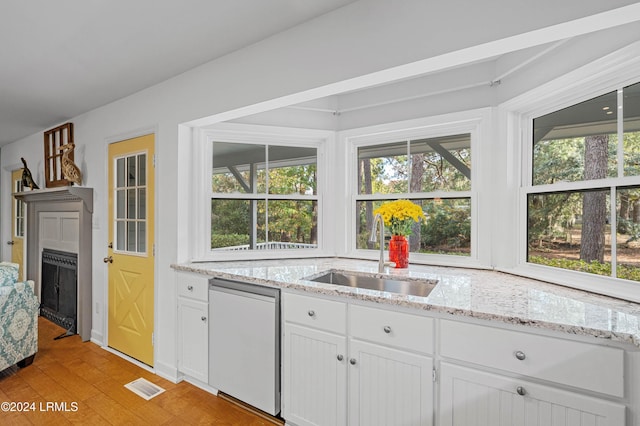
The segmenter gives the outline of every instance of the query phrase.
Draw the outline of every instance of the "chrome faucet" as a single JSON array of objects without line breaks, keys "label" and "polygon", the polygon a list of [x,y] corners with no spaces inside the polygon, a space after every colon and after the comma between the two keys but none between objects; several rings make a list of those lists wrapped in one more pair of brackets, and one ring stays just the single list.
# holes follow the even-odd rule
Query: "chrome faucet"
[{"label": "chrome faucet", "polygon": [[390,265],[384,261],[384,221],[380,213],[375,215],[370,235],[369,242],[374,243],[377,241],[376,232],[377,225],[379,229],[379,244],[380,250],[379,265],[378,272],[383,274],[385,266]]}]

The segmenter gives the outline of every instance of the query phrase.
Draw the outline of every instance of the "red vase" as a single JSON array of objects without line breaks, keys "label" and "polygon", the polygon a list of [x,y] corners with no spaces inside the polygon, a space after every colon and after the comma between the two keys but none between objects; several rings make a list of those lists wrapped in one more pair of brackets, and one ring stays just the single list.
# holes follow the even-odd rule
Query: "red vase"
[{"label": "red vase", "polygon": [[389,258],[391,262],[395,262],[397,268],[407,268],[409,263],[409,244],[407,239],[405,236],[397,235],[392,235],[391,239],[389,242]]}]

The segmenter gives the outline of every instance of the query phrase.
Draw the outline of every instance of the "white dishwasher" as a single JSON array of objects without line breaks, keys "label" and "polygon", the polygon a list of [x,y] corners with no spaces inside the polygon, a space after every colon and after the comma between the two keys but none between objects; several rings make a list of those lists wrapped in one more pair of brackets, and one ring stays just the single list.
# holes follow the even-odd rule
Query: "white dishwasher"
[{"label": "white dishwasher", "polygon": [[210,335],[209,384],[220,391],[272,415],[277,415],[280,411],[280,293],[279,289],[221,279],[212,278],[209,287],[209,331]]}]

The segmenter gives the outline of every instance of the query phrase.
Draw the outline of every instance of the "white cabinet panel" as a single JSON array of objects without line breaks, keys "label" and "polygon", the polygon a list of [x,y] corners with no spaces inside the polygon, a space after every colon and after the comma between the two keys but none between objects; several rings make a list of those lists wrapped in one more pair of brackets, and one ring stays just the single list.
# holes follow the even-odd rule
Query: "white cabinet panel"
[{"label": "white cabinet panel", "polygon": [[[445,357],[474,363],[499,369],[620,397],[624,397],[624,351],[620,349],[496,328],[455,321],[443,320],[440,324],[441,355]],[[606,364],[607,368],[596,368]]]},{"label": "white cabinet panel", "polygon": [[350,343],[349,370],[349,425],[375,426],[380,425],[414,425],[427,426],[433,424],[433,388],[432,375],[433,363],[432,358],[351,339]]},{"label": "white cabinet panel", "polygon": [[550,387],[479,371],[442,362],[440,378],[441,384],[439,426],[525,426],[534,425],[557,426],[620,426],[625,424],[625,406],[599,399]]},{"label": "white cabinet panel", "polygon": [[300,426],[311,425],[341,426],[346,424],[346,365],[347,361],[346,348],[346,337],[314,329],[286,323],[284,335],[283,374],[283,417],[288,421]]},{"label": "white cabinet panel", "polygon": [[180,298],[178,304],[178,368],[180,372],[206,383],[208,378],[208,303],[185,299]]}]

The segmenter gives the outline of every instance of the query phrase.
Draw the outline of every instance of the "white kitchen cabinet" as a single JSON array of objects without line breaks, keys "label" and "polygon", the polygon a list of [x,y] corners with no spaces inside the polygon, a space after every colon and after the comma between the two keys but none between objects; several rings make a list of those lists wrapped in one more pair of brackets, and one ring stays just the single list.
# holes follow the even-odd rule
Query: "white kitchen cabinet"
[{"label": "white kitchen cabinet", "polygon": [[380,425],[405,425],[428,426],[433,424],[433,383],[432,379],[433,361],[430,357],[357,340],[349,339],[349,425],[375,426]]},{"label": "white kitchen cabinet", "polygon": [[433,319],[376,308],[348,304],[319,298],[285,293],[283,299],[284,335],[283,372],[283,416],[289,425],[404,425],[431,426],[433,422],[433,360],[428,354],[433,348]]},{"label": "white kitchen cabinet", "polygon": [[283,399],[283,415],[286,420],[300,426],[307,425],[332,425],[341,426],[346,424],[346,362],[346,337],[336,334],[285,322],[284,332]]},{"label": "white kitchen cabinet", "polygon": [[200,275],[184,273],[178,273],[178,327],[177,332],[178,346],[178,370],[184,375],[204,383],[208,382],[209,343],[208,322],[208,279]]},{"label": "white kitchen cabinet", "polygon": [[609,401],[548,386],[442,362],[440,372],[440,397],[439,426],[520,426],[535,425],[558,426],[620,426],[625,424],[625,406]]}]

